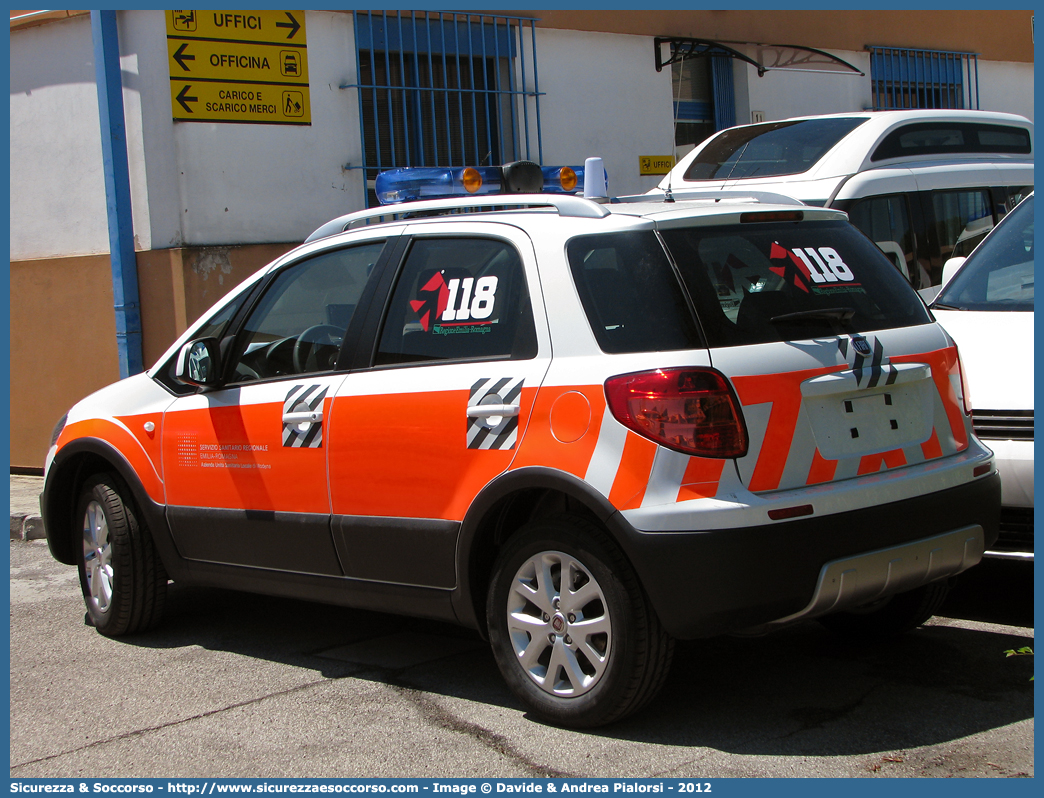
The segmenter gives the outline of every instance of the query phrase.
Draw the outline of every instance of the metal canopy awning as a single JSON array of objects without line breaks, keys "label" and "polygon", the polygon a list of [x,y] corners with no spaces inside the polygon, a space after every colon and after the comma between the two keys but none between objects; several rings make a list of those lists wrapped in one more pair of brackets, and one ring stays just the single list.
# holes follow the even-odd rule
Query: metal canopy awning
[{"label": "metal canopy awning", "polygon": [[[769,71],[795,71],[865,75],[863,71],[843,60],[826,52],[813,48],[795,45],[777,45],[742,43],[733,43],[754,54],[750,55],[722,42],[683,37],[655,37],[656,71],[661,71],[663,67],[690,59],[709,56],[721,56],[739,59],[755,67],[760,77]],[[662,44],[670,44],[671,55],[666,61],[662,57]]]}]

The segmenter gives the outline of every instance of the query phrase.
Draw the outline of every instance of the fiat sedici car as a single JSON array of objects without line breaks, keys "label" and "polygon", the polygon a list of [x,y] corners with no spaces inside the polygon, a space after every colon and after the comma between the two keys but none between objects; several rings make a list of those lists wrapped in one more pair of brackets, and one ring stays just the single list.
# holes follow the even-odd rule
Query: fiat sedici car
[{"label": "fiat sedici car", "polygon": [[83,399],[59,422],[47,460],[44,511],[50,550],[60,562],[78,565],[89,622],[109,637],[141,632],[160,621],[168,582],[219,586],[443,620],[471,627],[487,638],[507,684],[533,716],[565,726],[594,726],[620,719],[647,704],[666,680],[675,640],[763,630],[817,617],[834,630],[870,637],[911,630],[933,615],[954,576],[978,562],[997,535],[1000,487],[992,453],[975,438],[957,348],[895,268],[840,212],[747,192],[589,199],[575,194],[585,173],[605,178],[600,164],[564,171],[523,163],[499,168],[405,171],[384,174],[376,189],[387,206],[336,218],[232,292],[194,325],[152,368]]}]

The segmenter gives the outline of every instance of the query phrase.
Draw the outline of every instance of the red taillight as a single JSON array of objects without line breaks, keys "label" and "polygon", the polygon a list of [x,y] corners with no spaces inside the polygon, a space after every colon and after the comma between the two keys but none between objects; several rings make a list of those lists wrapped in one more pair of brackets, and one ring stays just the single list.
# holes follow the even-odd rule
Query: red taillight
[{"label": "red taillight", "polygon": [[724,458],[740,457],[746,454],[748,442],[739,404],[728,382],[722,374],[714,369],[699,367],[683,367],[635,373],[610,378],[604,385],[609,407],[615,418],[631,430],[664,446],[690,455]]}]

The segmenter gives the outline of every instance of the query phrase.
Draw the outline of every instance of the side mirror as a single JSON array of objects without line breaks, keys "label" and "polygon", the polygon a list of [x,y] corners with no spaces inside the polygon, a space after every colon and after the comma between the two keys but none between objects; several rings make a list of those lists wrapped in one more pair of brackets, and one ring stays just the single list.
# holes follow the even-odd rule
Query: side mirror
[{"label": "side mirror", "polygon": [[953,277],[967,259],[966,257],[953,257],[944,262],[941,281],[940,287],[944,287]]},{"label": "side mirror", "polygon": [[219,381],[221,372],[218,338],[204,338],[187,343],[180,351],[175,368],[175,379],[179,382],[186,385],[205,388],[215,386]]}]

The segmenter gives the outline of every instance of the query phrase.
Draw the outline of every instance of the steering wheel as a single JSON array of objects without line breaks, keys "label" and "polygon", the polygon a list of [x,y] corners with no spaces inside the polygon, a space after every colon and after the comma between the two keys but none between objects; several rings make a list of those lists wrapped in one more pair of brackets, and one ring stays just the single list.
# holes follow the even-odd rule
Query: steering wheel
[{"label": "steering wheel", "polygon": [[[299,335],[294,344],[292,356],[293,366],[296,373],[327,370],[333,368],[343,339],[344,330],[335,326],[326,324],[320,324],[308,328]],[[319,359],[319,351],[321,347],[331,347],[335,350],[331,353],[325,353],[324,363],[320,364]]]}]

